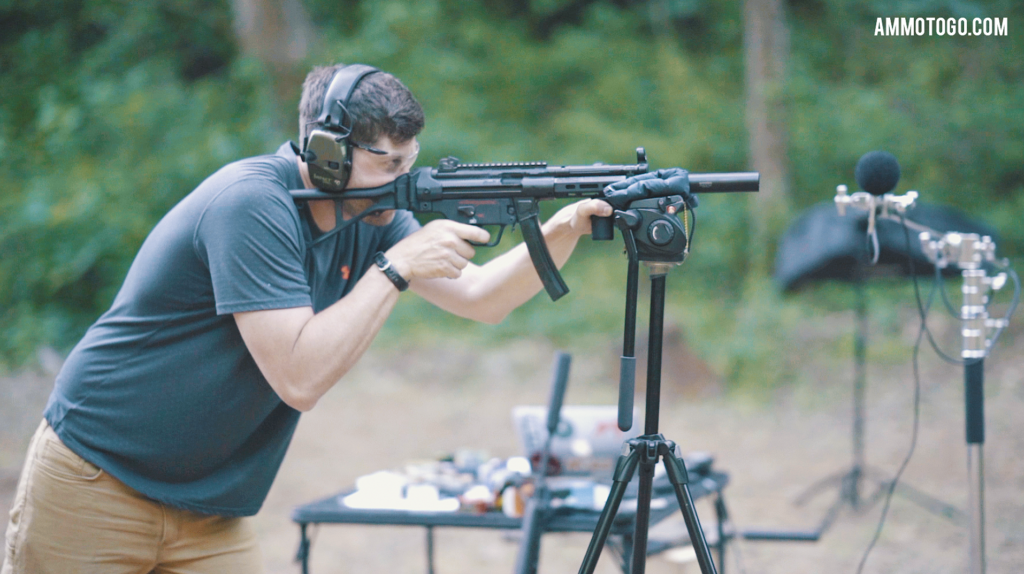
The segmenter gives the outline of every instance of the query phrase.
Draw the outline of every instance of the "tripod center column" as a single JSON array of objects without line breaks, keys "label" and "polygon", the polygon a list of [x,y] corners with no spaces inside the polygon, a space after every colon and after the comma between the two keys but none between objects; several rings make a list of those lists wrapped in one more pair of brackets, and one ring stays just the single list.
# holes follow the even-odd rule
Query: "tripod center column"
[{"label": "tripod center column", "polygon": [[666,284],[666,275],[676,265],[671,263],[651,262],[645,262],[648,268],[651,281],[651,293],[648,350],[645,431],[646,435],[658,435],[660,409],[660,392]]}]

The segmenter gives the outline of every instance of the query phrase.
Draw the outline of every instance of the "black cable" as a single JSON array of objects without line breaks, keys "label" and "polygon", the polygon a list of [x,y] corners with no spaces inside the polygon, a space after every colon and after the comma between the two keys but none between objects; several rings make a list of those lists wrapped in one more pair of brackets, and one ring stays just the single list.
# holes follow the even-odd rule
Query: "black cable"
[{"label": "black cable", "polygon": [[[696,226],[696,219],[695,210],[689,206],[689,204],[684,202],[685,206],[685,210],[689,212],[690,216],[690,226],[689,233],[687,237],[686,245],[686,249],[688,252],[691,250],[692,238],[693,238]],[[685,218],[685,211],[684,213]]]},{"label": "black cable", "polygon": [[919,284],[911,251],[911,245],[909,231],[904,216],[899,213],[899,219],[904,231],[907,253],[908,265],[908,269],[913,281],[916,303],[918,308],[919,314],[922,318],[922,329],[934,351],[944,360],[952,364],[961,365],[965,366],[976,363],[984,359],[984,357],[971,359],[967,361],[955,358],[942,351],[939,347],[926,323],[926,318],[927,312],[922,303]]},{"label": "black cable", "polygon": [[909,464],[915,450],[919,431],[921,387],[919,365],[919,353],[922,340],[926,330],[926,321],[927,313],[933,301],[937,285],[933,283],[933,288],[929,294],[927,306],[921,306],[920,298],[918,301],[921,312],[921,323],[916,341],[913,350],[912,361],[914,381],[913,418],[911,442],[907,454],[890,484],[875,533],[869,545],[863,555],[857,569],[857,574],[861,574],[870,553],[880,537],[895,490],[902,475]]},{"label": "black cable", "polygon": [[1007,259],[1002,267],[1014,283],[1014,293],[1006,312],[1002,318],[1003,324],[998,328],[993,336],[991,346],[993,346],[1008,325],[1010,319],[1019,304],[1021,296],[1021,281],[1019,275],[1010,267]]},{"label": "black cable", "polygon": [[[1008,267],[1008,261],[1001,266],[1014,283],[1014,294],[1005,314],[999,319],[1006,322],[996,329],[987,345],[989,348],[993,348],[1006,327],[1010,318],[1014,313],[1020,301],[1021,283],[1019,276],[1014,270]],[[940,268],[936,265],[936,282],[942,285],[939,289],[945,304],[951,315],[959,320],[962,319],[948,299]],[[928,334],[930,342],[933,348],[941,357],[949,362],[959,365],[968,365],[983,359],[981,358],[966,361],[945,355],[937,346],[929,330]],[[987,311],[993,301],[990,296],[984,307]],[[915,276],[915,288],[916,286],[916,274]]]},{"label": "black cable", "polygon": [[944,278],[942,273],[942,269],[937,265],[933,265],[935,273],[935,282],[940,286],[939,289],[945,306],[949,314],[953,317],[959,319],[960,315],[952,304],[948,297],[944,282]]},{"label": "black cable", "polygon": [[866,240],[868,240],[870,250],[872,254],[870,265],[876,265],[880,256],[880,247],[876,229],[874,229],[867,235]]}]

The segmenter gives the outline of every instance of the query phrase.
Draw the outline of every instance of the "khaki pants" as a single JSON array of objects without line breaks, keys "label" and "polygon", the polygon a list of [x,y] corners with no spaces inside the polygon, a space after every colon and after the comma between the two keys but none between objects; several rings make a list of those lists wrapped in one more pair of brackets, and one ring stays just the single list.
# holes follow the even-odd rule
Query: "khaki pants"
[{"label": "khaki pants", "polygon": [[5,561],[0,574],[66,573],[71,574],[206,574],[249,574],[262,572],[262,560],[255,536],[247,519],[210,516],[172,508],[144,497],[68,449],[44,420],[33,437],[19,483],[6,534]]}]

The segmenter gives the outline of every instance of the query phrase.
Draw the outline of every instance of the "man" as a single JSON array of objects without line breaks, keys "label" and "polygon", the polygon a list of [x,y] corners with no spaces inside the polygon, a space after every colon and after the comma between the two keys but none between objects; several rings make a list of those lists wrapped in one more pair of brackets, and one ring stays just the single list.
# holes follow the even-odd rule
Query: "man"
[{"label": "man", "polygon": [[[68,357],[29,449],[6,534],[4,574],[36,572],[113,573],[183,572],[250,573],[262,571],[258,544],[245,518],[258,512],[284,456],[301,411],[308,411],[356,363],[381,328],[405,286],[443,309],[474,320],[496,323],[539,291],[542,286],[523,244],[482,266],[472,265],[473,243],[487,241],[487,231],[442,219],[421,227],[407,211],[372,214],[359,223],[335,229],[367,207],[367,200],[311,201],[296,205],[287,190],[312,187],[308,164],[286,143],[274,154],[241,160],[216,171],[158,222],[141,247],[110,310],[98,319]],[[376,187],[408,172],[416,158],[424,114],[409,90],[391,75],[377,71],[359,81],[350,98],[352,163],[348,188]],[[590,233],[590,215],[611,215],[609,204],[590,199],[562,208],[542,227],[552,257],[559,266],[566,261],[580,236]],[[329,83],[341,65],[313,70],[306,79],[300,104],[300,142],[315,128]]]}]

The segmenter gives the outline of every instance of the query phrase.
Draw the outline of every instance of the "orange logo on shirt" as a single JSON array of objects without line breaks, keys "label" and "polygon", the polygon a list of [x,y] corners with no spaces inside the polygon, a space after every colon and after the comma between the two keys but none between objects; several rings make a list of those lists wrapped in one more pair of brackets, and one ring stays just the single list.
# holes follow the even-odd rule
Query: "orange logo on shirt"
[{"label": "orange logo on shirt", "polygon": [[350,269],[347,265],[343,265],[340,269],[340,270],[343,280],[348,280],[350,276]]}]

